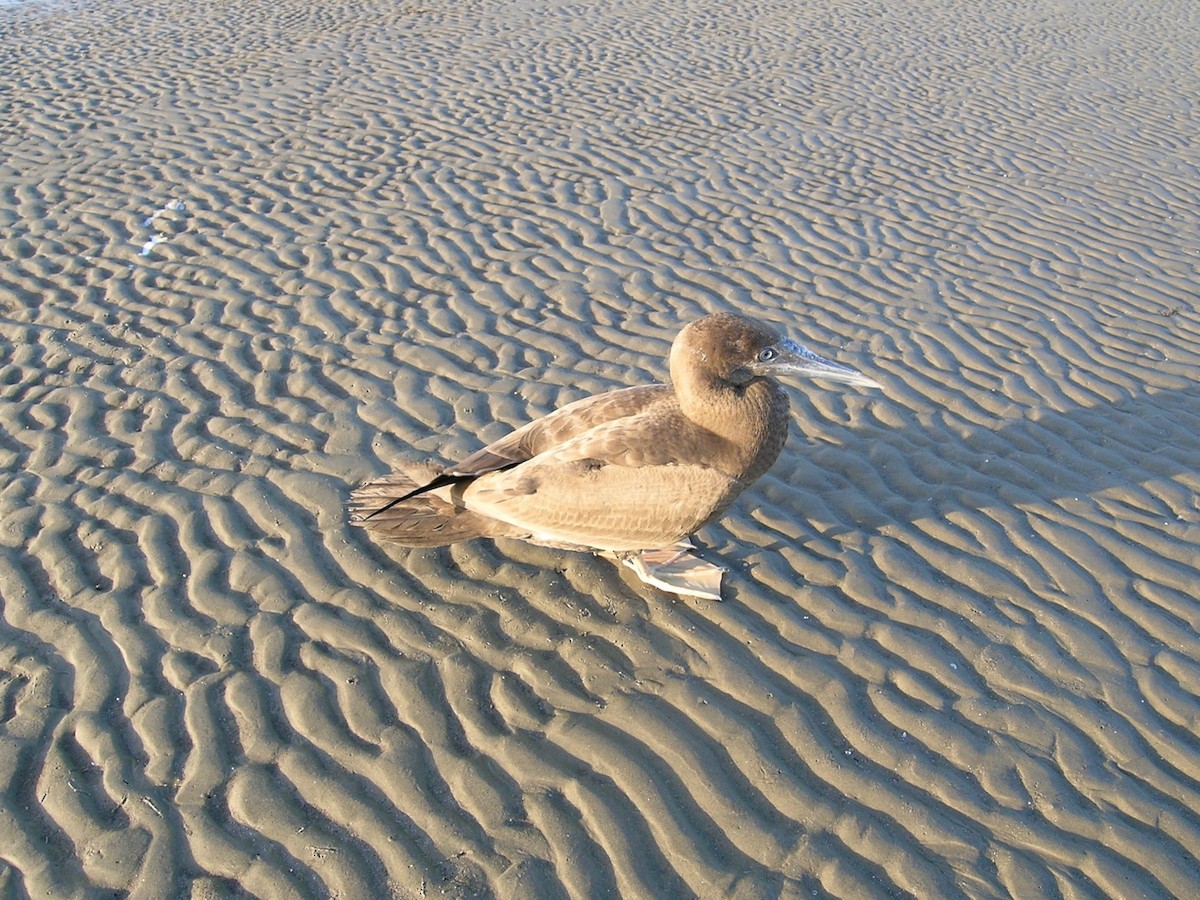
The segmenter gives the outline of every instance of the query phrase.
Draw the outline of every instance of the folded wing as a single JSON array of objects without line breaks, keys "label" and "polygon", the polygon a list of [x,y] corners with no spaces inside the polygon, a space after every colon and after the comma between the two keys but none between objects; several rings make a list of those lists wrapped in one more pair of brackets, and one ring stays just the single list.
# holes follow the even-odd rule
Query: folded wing
[{"label": "folded wing", "polygon": [[550,545],[616,551],[638,550],[671,546],[724,511],[745,485],[714,463],[726,455],[720,438],[691,424],[675,407],[650,404],[638,415],[609,421],[538,454],[516,466],[479,476],[462,493],[462,503],[472,512],[503,522],[530,535],[529,540]]}]

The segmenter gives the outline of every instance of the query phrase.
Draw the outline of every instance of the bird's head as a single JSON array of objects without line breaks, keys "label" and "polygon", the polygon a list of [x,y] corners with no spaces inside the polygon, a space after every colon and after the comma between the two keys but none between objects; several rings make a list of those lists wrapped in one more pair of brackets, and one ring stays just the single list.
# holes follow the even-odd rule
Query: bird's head
[{"label": "bird's head", "polygon": [[731,313],[716,313],[697,320],[684,327],[673,343],[670,358],[671,377],[676,384],[693,383],[697,380],[740,388],[759,378],[794,375],[866,387],[880,387],[877,382],[854,369],[824,358],[803,345],[784,336],[772,327],[747,317]]}]

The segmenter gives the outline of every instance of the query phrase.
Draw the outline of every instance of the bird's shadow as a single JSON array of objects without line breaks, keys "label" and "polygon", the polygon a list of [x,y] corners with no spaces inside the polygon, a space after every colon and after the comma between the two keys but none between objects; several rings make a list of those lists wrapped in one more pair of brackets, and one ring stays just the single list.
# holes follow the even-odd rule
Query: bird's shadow
[{"label": "bird's shadow", "polygon": [[[707,554],[741,574],[753,558],[819,537],[838,539],[887,527],[904,528],[928,518],[944,518],[948,513],[1049,504],[1126,488],[1123,495],[1142,514],[1169,516],[1187,527],[1200,528],[1200,393],[1192,389],[1148,389],[1134,393],[1115,403],[1032,410],[1028,415],[997,420],[995,425],[969,423],[957,416],[933,421],[912,412],[897,427],[855,426],[828,421],[820,423],[824,443],[806,445],[794,438],[773,471],[749,489],[731,515],[760,520],[765,527],[754,529],[759,536],[775,535],[750,547],[732,537],[739,523],[736,519],[707,528]],[[1151,482],[1178,482],[1149,492],[1143,487]],[[772,529],[771,520],[786,522],[795,528]]]}]

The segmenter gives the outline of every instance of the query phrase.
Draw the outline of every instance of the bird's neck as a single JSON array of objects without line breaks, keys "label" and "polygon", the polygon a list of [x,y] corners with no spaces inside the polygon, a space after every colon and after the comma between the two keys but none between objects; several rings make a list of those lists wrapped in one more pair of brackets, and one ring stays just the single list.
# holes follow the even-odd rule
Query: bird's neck
[{"label": "bird's neck", "polygon": [[758,378],[739,388],[723,381],[694,378],[687,383],[675,386],[682,412],[694,423],[720,436],[728,443],[734,465],[744,473],[744,477],[756,478],[767,470],[779,455],[786,437],[788,418],[788,398],[782,388],[774,380]]}]

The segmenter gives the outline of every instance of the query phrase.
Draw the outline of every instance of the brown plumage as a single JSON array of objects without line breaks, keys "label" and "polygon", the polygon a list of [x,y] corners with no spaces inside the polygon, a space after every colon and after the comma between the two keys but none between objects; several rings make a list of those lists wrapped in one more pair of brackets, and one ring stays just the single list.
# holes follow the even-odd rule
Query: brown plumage
[{"label": "brown plumage", "polygon": [[[789,421],[787,396],[772,375],[793,373],[870,386],[875,383],[851,369],[824,360],[765,325],[742,316],[720,312],[687,325],[677,337],[670,351],[671,382],[616,390],[572,403],[507,435],[452,466],[443,469],[427,463],[406,465],[404,471],[361,486],[351,497],[352,520],[387,540],[414,547],[436,546],[476,537],[509,537],[560,548],[608,552],[625,558],[641,551],[673,551],[629,563],[646,581],[676,592],[707,596],[719,595],[720,570],[697,559],[683,564],[687,537],[722,514],[735,498],[774,463],[785,443]],[[679,566],[692,566],[692,575],[707,571],[708,587],[691,589]]]}]

